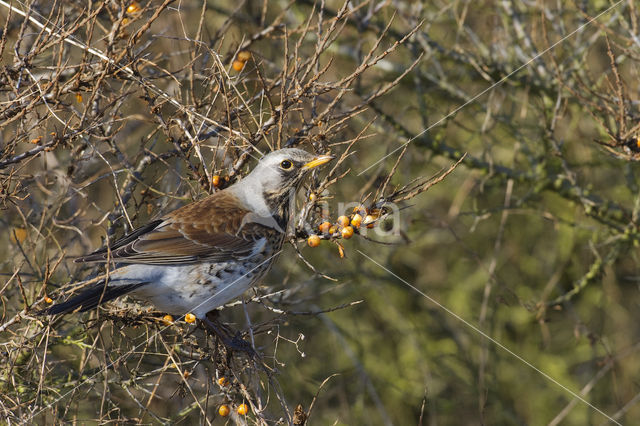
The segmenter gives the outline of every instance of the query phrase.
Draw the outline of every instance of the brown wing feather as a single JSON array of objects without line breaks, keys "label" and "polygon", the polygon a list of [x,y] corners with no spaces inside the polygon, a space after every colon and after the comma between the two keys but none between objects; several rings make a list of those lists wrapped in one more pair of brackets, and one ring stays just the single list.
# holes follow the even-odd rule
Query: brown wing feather
[{"label": "brown wing feather", "polygon": [[[227,191],[220,191],[202,200],[184,206],[167,215],[162,222],[146,231],[135,230],[136,238],[125,237],[112,247],[109,259],[117,263],[137,263],[162,265],[192,263],[203,260],[220,261],[249,255],[255,246],[256,240],[241,230],[243,220],[249,211],[241,207],[237,198]],[[106,249],[102,249],[92,254],[78,259],[87,262],[106,262],[108,253]]]}]

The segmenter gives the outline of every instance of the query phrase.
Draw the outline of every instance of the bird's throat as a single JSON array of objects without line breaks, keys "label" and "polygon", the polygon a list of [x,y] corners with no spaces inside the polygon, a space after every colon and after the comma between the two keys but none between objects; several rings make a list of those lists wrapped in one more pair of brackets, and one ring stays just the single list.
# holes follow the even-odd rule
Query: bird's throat
[{"label": "bird's throat", "polygon": [[295,192],[287,189],[286,190],[270,192],[265,192],[264,195],[265,202],[275,221],[281,229],[286,230],[288,223],[290,211],[290,204],[294,202]]}]

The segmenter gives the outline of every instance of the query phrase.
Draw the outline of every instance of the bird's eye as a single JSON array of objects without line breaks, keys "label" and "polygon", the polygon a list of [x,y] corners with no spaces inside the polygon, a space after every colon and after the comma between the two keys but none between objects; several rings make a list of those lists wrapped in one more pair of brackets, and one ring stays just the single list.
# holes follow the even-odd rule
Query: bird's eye
[{"label": "bird's eye", "polygon": [[280,164],[280,167],[284,170],[288,170],[292,168],[293,167],[293,163],[291,161],[287,160],[283,160]]}]

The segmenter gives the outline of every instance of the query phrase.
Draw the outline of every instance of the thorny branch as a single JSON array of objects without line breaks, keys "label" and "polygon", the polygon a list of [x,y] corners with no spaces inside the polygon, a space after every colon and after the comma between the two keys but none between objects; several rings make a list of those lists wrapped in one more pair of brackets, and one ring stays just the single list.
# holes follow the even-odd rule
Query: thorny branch
[{"label": "thorny branch", "polygon": [[[10,369],[32,372],[11,380],[38,384],[34,396],[5,393],[0,410],[11,421],[34,422],[51,412],[65,420],[80,402],[77,395],[89,391],[99,402],[93,415],[97,419],[125,419],[110,414],[113,407],[106,393],[122,390],[140,413],[161,422],[197,417],[207,424],[221,403],[236,407],[247,402],[258,425],[282,416],[291,424],[293,413],[278,383],[278,351],[271,358],[247,358],[246,354],[230,352],[221,342],[181,322],[121,301],[107,306],[84,324],[75,316],[50,320],[29,315],[63,293],[55,289],[72,279],[81,283],[64,289],[68,292],[100,280],[101,275],[81,280],[86,271],[74,270],[61,256],[52,271],[41,271],[43,259],[58,251],[81,253],[90,248],[89,232],[111,238],[176,205],[171,199],[193,199],[232,183],[246,173],[249,159],[276,147],[301,146],[319,153],[332,152],[339,157],[329,175],[320,183],[315,176],[306,192],[327,194],[348,173],[341,169],[352,151],[367,139],[366,128],[350,139],[347,150],[334,142],[344,136],[347,123],[365,110],[370,102],[388,93],[420,62],[418,57],[404,73],[380,87],[361,85],[380,62],[401,49],[420,27],[414,25],[401,39],[385,46],[392,19],[352,70],[337,69],[329,53],[368,1],[352,8],[346,1],[333,19],[323,19],[324,6],[295,25],[285,21],[295,2],[291,2],[238,43],[219,32],[207,41],[202,26],[208,11],[204,3],[197,16],[198,28],[193,37],[187,30],[178,38],[157,28],[191,19],[171,0],[159,4],[106,2],[86,5],[56,3],[49,5],[0,3],[8,15],[0,43],[0,55],[14,58],[0,67],[0,132],[13,135],[1,146],[0,161],[3,207],[21,217],[25,226],[4,222],[14,230],[13,239],[23,248],[22,256],[33,271],[16,270],[2,290],[3,300],[11,297],[11,283],[17,282],[25,309],[18,313],[6,307],[0,331],[13,336],[3,342]],[[295,292],[272,291],[254,301],[271,300],[274,317],[239,332],[268,346],[288,341],[271,333],[291,316],[320,314],[353,307],[357,302],[311,312],[286,308],[295,298]],[[175,415],[160,408],[157,401],[168,396],[158,386],[178,378],[175,391],[192,403]],[[66,347],[83,360],[70,376],[57,371],[55,355],[47,356],[47,348]],[[301,208],[300,229],[314,225],[322,216],[308,197]],[[285,44],[287,54],[273,61],[260,51],[264,43]],[[352,98],[354,84],[369,92],[366,101]],[[297,255],[320,276],[329,277],[317,271],[299,250]],[[129,343],[132,326],[144,331]],[[239,424],[245,420],[234,411],[232,417]],[[296,239],[304,241],[307,235],[296,232]],[[153,384],[153,392],[146,394],[145,387]],[[341,239],[340,232],[327,239]],[[205,390],[195,385],[206,381]],[[27,347],[32,354],[23,359]]]}]

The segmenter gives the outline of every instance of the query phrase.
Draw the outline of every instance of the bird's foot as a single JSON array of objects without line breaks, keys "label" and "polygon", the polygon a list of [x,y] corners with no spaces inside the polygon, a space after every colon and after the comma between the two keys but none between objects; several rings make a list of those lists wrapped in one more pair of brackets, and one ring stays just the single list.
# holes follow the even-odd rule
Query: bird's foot
[{"label": "bird's foot", "polygon": [[258,354],[250,343],[240,337],[239,332],[232,336],[228,329],[226,331],[224,326],[213,321],[207,317],[201,320],[205,325],[207,329],[214,333],[222,342],[226,347],[232,350],[246,353],[251,358],[255,358]]}]

